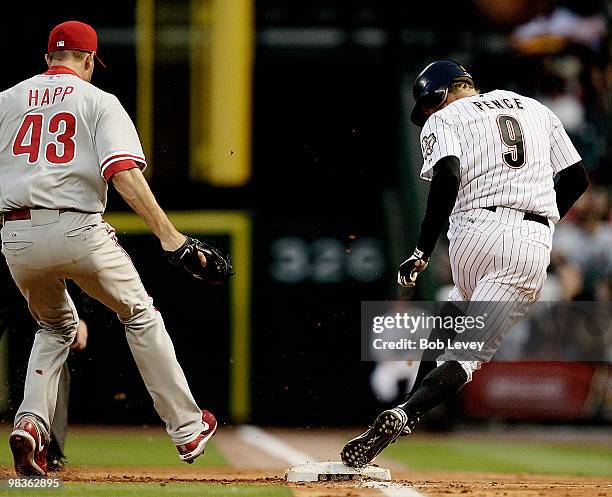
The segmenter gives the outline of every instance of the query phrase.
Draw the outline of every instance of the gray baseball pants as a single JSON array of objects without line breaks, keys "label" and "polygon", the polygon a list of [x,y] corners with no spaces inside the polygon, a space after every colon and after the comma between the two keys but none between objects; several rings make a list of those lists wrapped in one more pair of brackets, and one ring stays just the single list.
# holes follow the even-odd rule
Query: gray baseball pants
[{"label": "gray baseball pants", "polygon": [[28,303],[30,311],[40,327],[36,335],[29,361],[23,401],[16,415],[16,421],[29,414],[37,416],[49,431],[55,411],[60,373],[76,333],[78,318],[76,309],[66,289],[65,280],[71,279],[88,294],[114,311],[125,326],[128,343],[145,384],[173,442],[177,444],[185,444],[196,438],[202,430],[201,413],[191,393],[184,374],[176,358],[173,345],[166,331],[162,317],[156,309],[127,253],[118,244],[113,229],[103,221],[101,215],[43,209],[31,210],[31,219],[5,222],[1,232],[2,252],[6,258],[12,276]]}]

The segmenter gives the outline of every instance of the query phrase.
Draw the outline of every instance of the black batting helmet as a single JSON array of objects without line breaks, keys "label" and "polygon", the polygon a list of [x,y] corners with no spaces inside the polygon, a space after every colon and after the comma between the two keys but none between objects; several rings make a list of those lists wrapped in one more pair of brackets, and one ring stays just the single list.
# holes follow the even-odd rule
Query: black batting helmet
[{"label": "black batting helmet", "polygon": [[413,86],[413,94],[415,101],[415,105],[411,113],[411,121],[417,126],[422,127],[425,123],[428,117],[423,110],[425,108],[434,108],[442,104],[447,96],[450,83],[457,80],[465,80],[473,84],[473,80],[470,74],[458,63],[449,59],[444,59],[430,63],[417,77]]}]

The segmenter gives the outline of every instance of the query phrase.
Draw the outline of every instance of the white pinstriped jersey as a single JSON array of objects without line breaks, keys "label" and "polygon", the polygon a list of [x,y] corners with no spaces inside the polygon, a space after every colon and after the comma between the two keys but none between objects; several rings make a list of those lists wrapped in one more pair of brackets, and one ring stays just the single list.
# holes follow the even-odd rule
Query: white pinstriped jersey
[{"label": "white pinstriped jersey", "polygon": [[480,95],[458,99],[429,117],[421,133],[421,141],[424,163],[421,173],[422,179],[431,180],[434,166],[438,160],[446,156],[457,156],[460,162],[460,187],[453,213],[484,207],[500,206],[538,214],[557,222],[559,218],[554,189],[553,177],[562,170],[578,162],[580,158],[558,118],[546,107],[537,101],[509,91],[496,90]]},{"label": "white pinstriped jersey", "polygon": [[116,97],[79,78],[76,74],[51,72],[32,77],[5,91],[0,93],[0,211],[5,212],[21,208],[73,209],[93,213],[105,211],[109,167],[121,160],[132,159],[144,170],[146,163],[140,142],[132,121]]}]

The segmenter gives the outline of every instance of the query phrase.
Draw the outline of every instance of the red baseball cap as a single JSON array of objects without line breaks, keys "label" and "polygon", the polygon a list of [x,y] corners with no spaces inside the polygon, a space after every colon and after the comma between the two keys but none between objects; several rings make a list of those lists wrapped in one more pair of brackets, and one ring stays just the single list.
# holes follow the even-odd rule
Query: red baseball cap
[{"label": "red baseball cap", "polygon": [[48,54],[54,51],[67,50],[73,50],[93,53],[96,60],[105,69],[105,65],[95,52],[97,51],[97,34],[94,28],[87,24],[77,21],[67,21],[56,26],[52,30],[49,36],[48,47]]}]

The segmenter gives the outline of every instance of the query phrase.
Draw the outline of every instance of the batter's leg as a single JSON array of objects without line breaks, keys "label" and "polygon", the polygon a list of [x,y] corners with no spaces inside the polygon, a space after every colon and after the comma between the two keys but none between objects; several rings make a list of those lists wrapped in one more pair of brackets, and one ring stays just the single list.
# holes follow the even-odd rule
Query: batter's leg
[{"label": "batter's leg", "polygon": [[[440,353],[434,349],[427,349],[423,354],[414,384],[407,398],[409,398],[417,391],[425,377],[435,369],[437,365],[436,361]],[[459,300],[447,302],[441,309],[439,315],[443,317],[448,316],[454,317],[464,315],[466,305]],[[457,335],[455,331],[451,329],[438,328],[434,328],[429,335],[428,340],[430,342],[453,340]]]},{"label": "batter's leg", "polygon": [[[362,467],[369,463],[383,450],[400,436],[411,432],[421,416],[454,394],[467,380],[467,375],[461,366],[457,363],[449,364],[438,367],[436,361],[440,351],[427,350],[423,355],[414,385],[409,395],[407,402],[393,409],[386,410],[379,414],[371,426],[365,432],[351,440],[345,445],[341,452],[342,461],[349,466],[356,467]],[[456,333],[453,329],[435,328],[430,334],[428,340],[433,342],[451,340],[455,339]],[[440,316],[460,316],[465,314],[465,304],[447,302],[440,312]]]},{"label": "batter's leg", "polygon": [[[471,380],[471,371],[466,363],[454,361],[443,362],[439,361],[440,352],[427,350],[423,355],[429,359],[419,371],[419,377],[407,399],[399,408],[405,412],[408,419],[408,426],[402,434],[408,434],[422,416],[454,395],[466,382]],[[441,310],[439,315],[456,317],[463,316],[468,312],[469,304],[464,299],[456,286],[449,296],[449,300]],[[434,329],[429,337],[430,341],[453,339],[458,335],[454,330],[440,330]]]},{"label": "batter's leg", "polygon": [[154,308],[152,299],[147,293],[134,266],[125,252],[117,243],[112,231],[98,230],[90,236],[98,237],[93,241],[96,247],[86,265],[75,267],[74,273],[71,277],[85,292],[117,313],[120,321],[124,324],[130,349],[158,413],[166,425],[167,432],[176,445],[187,444],[199,436],[202,431],[202,412],[195,402],[182,369],[177,360],[172,342],[167,332],[161,314]]},{"label": "batter's leg", "polygon": [[421,416],[452,396],[467,382],[468,378],[466,372],[458,362],[447,362],[429,372],[407,402],[393,409],[386,410],[379,414],[372,425],[362,434],[348,442],[341,451],[342,461],[347,465],[353,467],[362,467],[369,463],[383,450],[400,436],[410,433]]},{"label": "batter's leg", "polygon": [[[464,313],[469,316],[480,317],[486,316],[484,329],[471,332],[469,339],[485,343],[482,351],[447,352],[438,359],[438,366],[425,377],[421,385],[400,408],[404,411],[409,419],[418,418],[456,393],[466,382],[471,381],[472,374],[482,363],[490,360],[497,350],[508,332],[526,313],[531,303],[537,300],[546,276],[546,269],[549,259],[549,250],[544,244],[527,246],[527,242],[522,242],[525,246],[520,253],[510,255],[512,264],[529,269],[521,271],[516,270],[510,271],[507,266],[491,272],[479,280],[475,287]],[[531,266],[520,266],[522,260],[530,262]]]},{"label": "batter's leg", "polygon": [[[532,298],[531,293],[517,292],[516,287],[488,282],[482,282],[477,285],[466,311],[466,315],[487,316],[485,329],[481,332],[482,336],[471,336],[470,340],[484,341],[483,352],[447,352],[438,359],[436,368],[432,370],[404,404],[399,406],[406,414],[409,420],[417,419],[457,393],[466,382],[471,381],[473,372],[480,368],[481,363],[490,360],[508,332],[512,327],[525,313]],[[493,294],[505,301],[486,302],[477,300]],[[460,356],[464,353],[465,357]]]}]

